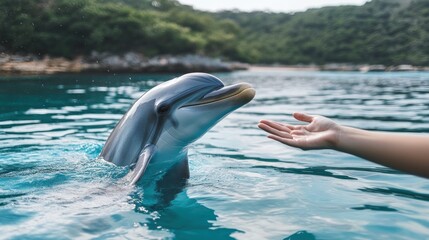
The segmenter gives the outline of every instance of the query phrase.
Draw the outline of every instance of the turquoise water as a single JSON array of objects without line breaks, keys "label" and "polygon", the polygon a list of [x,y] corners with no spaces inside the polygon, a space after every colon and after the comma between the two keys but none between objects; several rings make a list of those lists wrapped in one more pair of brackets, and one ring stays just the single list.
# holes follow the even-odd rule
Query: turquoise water
[{"label": "turquoise water", "polygon": [[255,126],[261,118],[293,122],[290,113],[300,111],[328,116],[341,123],[367,129],[422,133],[429,133],[429,73],[381,73],[373,74],[351,73],[277,72],[240,72],[216,75],[228,83],[245,81],[254,85],[258,94],[251,103],[231,114],[191,147],[189,156],[191,176],[187,185],[166,208],[148,209],[142,205],[142,191],[138,188],[123,186],[119,181],[127,170],[96,159],[109,133],[133,101],[146,90],[175,75],[70,75],[26,77],[0,77],[0,238],[10,239],[275,239],[425,239],[429,234],[429,181],[382,167],[349,155],[328,150],[316,151],[303,151],[286,147],[270,140]]}]

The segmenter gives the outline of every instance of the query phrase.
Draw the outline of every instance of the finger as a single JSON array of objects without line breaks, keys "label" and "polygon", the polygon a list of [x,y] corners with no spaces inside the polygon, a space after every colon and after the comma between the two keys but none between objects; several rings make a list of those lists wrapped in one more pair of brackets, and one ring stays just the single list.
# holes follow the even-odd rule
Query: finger
[{"label": "finger", "polygon": [[310,115],[302,113],[296,112],[297,113],[293,113],[294,118],[300,121],[308,122],[308,123],[312,122],[312,121],[314,117]]},{"label": "finger", "polygon": [[287,132],[281,131],[277,129],[271,127],[265,124],[261,123],[262,124],[258,124],[258,127],[267,132],[278,136],[287,138],[291,138],[290,134]]},{"label": "finger", "polygon": [[272,121],[266,120],[261,120],[260,123],[265,124],[271,127],[279,130],[282,131],[290,132],[293,128],[293,126],[292,125],[284,124]]},{"label": "finger", "polygon": [[267,132],[271,134],[279,136],[285,138],[292,138],[292,136],[287,132],[280,131],[265,124],[261,123],[257,125],[259,126],[258,127]]},{"label": "finger", "polygon": [[260,123],[263,123],[269,125],[274,125],[287,127],[292,125],[287,124],[279,123],[281,122],[276,122],[271,120],[267,120],[263,119],[264,120],[260,120]]}]

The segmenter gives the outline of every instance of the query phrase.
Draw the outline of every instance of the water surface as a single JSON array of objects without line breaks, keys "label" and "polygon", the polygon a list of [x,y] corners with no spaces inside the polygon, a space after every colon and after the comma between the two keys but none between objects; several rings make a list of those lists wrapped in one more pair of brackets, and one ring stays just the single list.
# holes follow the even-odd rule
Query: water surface
[{"label": "water surface", "polygon": [[385,73],[369,74],[355,73],[277,72],[240,72],[217,75],[227,84],[244,81],[254,84],[258,95],[251,103],[231,114],[191,147],[189,156],[191,175],[187,185],[167,207],[149,210],[141,204],[143,196],[138,188],[124,186],[119,180],[128,170],[96,159],[109,133],[134,100],[151,88],[176,75],[70,75],[15,77],[1,77],[0,83],[0,239],[111,239],[122,238],[165,239],[425,239],[429,234],[429,181],[370,163],[356,157],[332,151],[303,151],[286,147],[270,140],[255,125],[262,118],[293,123],[290,113],[300,111],[328,116],[343,124],[372,130],[429,133],[429,73]]}]

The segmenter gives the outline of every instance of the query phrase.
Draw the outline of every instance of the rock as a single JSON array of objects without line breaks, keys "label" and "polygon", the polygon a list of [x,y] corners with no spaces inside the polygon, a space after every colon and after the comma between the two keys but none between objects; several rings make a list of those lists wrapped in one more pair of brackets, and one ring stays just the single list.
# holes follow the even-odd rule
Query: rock
[{"label": "rock", "polygon": [[422,67],[418,70],[423,71],[429,71],[429,67]]},{"label": "rock", "polygon": [[215,59],[203,56],[195,55],[190,55],[172,56],[170,55],[158,56],[148,59],[141,54],[133,52],[129,52],[122,55],[115,55],[107,53],[103,53],[93,52],[86,60],[88,64],[89,68],[82,70],[89,72],[93,71],[126,72],[180,72],[203,71],[207,72],[224,71],[231,71],[241,69],[247,69],[246,65],[238,63],[230,63],[224,62],[219,59]]},{"label": "rock", "polygon": [[0,73],[15,74],[48,74],[70,72],[80,72],[85,66],[80,57],[74,60],[70,60],[63,58],[56,58],[44,57],[42,60],[33,55],[16,55],[0,54]]},{"label": "rock", "polygon": [[132,52],[121,54],[100,53],[94,51],[89,56],[83,57],[79,57],[73,60],[69,60],[64,58],[57,58],[45,57],[41,59],[33,55],[12,55],[4,53],[0,54],[0,73],[33,74],[45,74],[79,72],[191,72],[195,71],[214,72],[231,71],[236,70],[247,69],[247,65],[239,63],[230,63],[224,62],[219,59],[215,59],[203,56],[195,55],[172,56],[168,55],[164,56],[159,56],[148,59],[143,54]]},{"label": "rock", "polygon": [[362,72],[382,72],[386,71],[386,67],[383,65],[364,65],[359,68],[359,70]]},{"label": "rock", "polygon": [[321,69],[323,71],[358,71],[360,70],[360,66],[358,65],[342,63],[334,63],[330,64],[327,64],[322,66]]},{"label": "rock", "polygon": [[411,65],[404,64],[402,65],[396,66],[392,68],[392,71],[417,71],[418,69],[418,68]]}]

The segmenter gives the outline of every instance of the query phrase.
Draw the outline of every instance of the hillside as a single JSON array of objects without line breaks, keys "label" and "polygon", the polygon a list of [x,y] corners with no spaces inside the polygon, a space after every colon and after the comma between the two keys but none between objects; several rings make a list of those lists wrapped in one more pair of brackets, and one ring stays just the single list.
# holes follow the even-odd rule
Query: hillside
[{"label": "hillside", "polygon": [[403,1],[381,0],[374,0],[362,6],[345,6],[320,8],[294,14],[284,14],[257,12],[248,13],[234,12],[225,12],[217,13],[216,16],[222,19],[231,19],[240,25],[243,30],[239,47],[240,51],[249,53],[242,55],[243,61],[254,62],[295,64],[300,63],[312,63],[321,64],[333,62],[383,64],[401,64],[405,63],[419,65],[429,65],[429,1],[425,0]]},{"label": "hillside", "polygon": [[22,53],[34,53],[40,55],[62,56],[71,58],[80,55],[90,54],[92,51],[120,53],[131,51],[141,52],[148,56],[153,56],[163,54],[178,54],[195,53],[213,56],[234,56],[236,34],[238,30],[237,25],[228,20],[217,20],[207,14],[198,12],[171,0],[159,1],[105,0],[1,0],[0,5],[0,45],[7,51]]},{"label": "hillside", "polygon": [[152,1],[146,0],[2,0],[0,4],[0,47],[5,51],[16,53],[31,53],[42,55],[62,56],[71,58],[89,54],[93,51],[119,53],[130,51],[138,52],[150,57],[165,54],[197,54],[252,63],[308,64],[345,63],[357,64],[361,63],[395,65],[402,64],[429,65],[429,0],[374,0],[362,6],[348,6],[328,7],[295,13],[246,12],[228,11],[213,13],[199,11],[173,0]]}]

